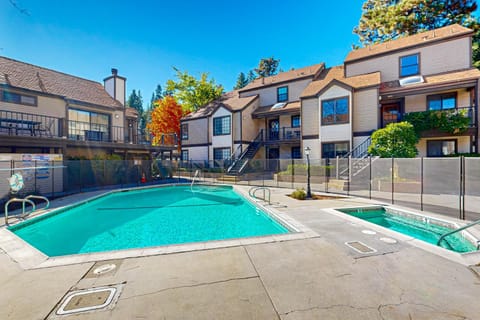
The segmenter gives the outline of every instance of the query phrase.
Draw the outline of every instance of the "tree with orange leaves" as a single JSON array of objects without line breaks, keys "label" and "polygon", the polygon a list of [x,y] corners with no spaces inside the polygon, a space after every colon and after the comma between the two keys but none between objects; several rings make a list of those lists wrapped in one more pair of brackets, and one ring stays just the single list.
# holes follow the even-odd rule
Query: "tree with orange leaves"
[{"label": "tree with orange leaves", "polygon": [[[154,102],[154,108],[151,112],[151,121],[147,124],[147,128],[153,136],[153,144],[158,145],[162,143],[167,144],[171,142],[165,140],[165,138],[170,136],[166,134],[176,133],[179,146],[180,146],[180,119],[189,113],[188,111],[184,111],[181,105],[177,103],[174,97],[168,95],[163,98]],[[162,142],[162,137],[163,135],[164,139]]]}]

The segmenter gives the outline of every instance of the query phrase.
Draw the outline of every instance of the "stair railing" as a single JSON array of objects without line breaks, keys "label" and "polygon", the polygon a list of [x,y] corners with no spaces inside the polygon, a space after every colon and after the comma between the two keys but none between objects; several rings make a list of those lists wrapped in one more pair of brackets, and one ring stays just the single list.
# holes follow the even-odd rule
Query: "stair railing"
[{"label": "stair railing", "polygon": [[[262,128],[256,137],[241,154],[238,158],[235,159],[229,167],[228,166],[227,172],[230,172],[235,166],[239,161],[243,160],[243,159],[250,149],[254,148],[258,148],[261,144],[263,141],[263,130]],[[245,168],[246,163],[243,163],[241,169]]]}]

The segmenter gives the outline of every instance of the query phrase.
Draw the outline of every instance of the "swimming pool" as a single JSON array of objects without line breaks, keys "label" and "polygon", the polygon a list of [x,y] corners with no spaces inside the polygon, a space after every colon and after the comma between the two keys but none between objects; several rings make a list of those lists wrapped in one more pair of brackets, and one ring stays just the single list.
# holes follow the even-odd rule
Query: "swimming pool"
[{"label": "swimming pool", "polygon": [[190,186],[174,186],[118,191],[68,208],[55,211],[29,220],[8,228],[12,232],[45,254],[52,257],[66,255],[179,244],[208,241],[283,234],[290,232],[286,227],[235,192],[231,186],[203,186],[195,185],[192,190]]},{"label": "swimming pool", "polygon": [[[366,221],[401,233],[426,242],[436,245],[441,236],[457,228],[453,224],[428,217],[417,215],[381,207],[376,207],[372,208],[360,208],[338,209],[336,210]],[[460,253],[476,251],[476,247],[470,240],[465,237],[465,233],[460,232],[446,237],[440,244],[441,247]]]}]

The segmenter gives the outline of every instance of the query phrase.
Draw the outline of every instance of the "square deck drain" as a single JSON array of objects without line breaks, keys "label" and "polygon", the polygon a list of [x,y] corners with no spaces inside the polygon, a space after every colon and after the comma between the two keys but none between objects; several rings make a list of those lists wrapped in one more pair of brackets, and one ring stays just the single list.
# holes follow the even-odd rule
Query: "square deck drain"
[{"label": "square deck drain", "polygon": [[105,310],[109,310],[113,308],[117,301],[125,283],[110,286],[93,288],[69,292],[62,300],[59,305],[60,305],[56,310],[48,319],[57,319],[63,316],[88,312]]},{"label": "square deck drain", "polygon": [[360,253],[364,254],[377,252],[378,251],[370,247],[359,241],[351,241],[349,242],[345,242],[346,245],[351,248]]}]

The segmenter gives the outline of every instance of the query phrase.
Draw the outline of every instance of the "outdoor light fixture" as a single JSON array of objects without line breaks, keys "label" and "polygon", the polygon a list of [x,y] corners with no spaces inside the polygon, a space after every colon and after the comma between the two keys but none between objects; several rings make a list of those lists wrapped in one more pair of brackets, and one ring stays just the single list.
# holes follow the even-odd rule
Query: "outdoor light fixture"
[{"label": "outdoor light fixture", "polygon": [[304,152],[306,156],[307,160],[307,190],[306,199],[311,199],[312,197],[311,193],[310,180],[310,157],[309,159],[311,149],[308,146],[304,148]]}]

